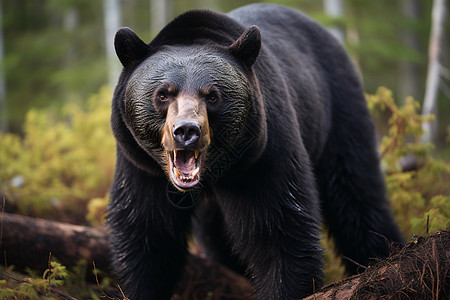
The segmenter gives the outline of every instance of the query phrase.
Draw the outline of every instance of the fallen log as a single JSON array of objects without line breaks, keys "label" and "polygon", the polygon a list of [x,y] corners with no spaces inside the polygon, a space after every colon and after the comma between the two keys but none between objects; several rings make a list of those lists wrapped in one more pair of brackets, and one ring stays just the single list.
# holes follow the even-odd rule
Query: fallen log
[{"label": "fallen log", "polygon": [[79,260],[84,260],[92,265],[93,260],[98,268],[103,271],[109,271],[109,261],[107,235],[105,229],[75,225],[43,219],[33,218],[14,214],[4,213],[1,218],[1,229],[2,229],[0,242],[3,265],[14,265],[18,271],[28,268],[42,272],[48,268],[48,261],[50,253],[55,258],[62,264],[69,267],[76,265]]},{"label": "fallen log", "polygon": [[[15,265],[15,270],[22,271],[28,268],[42,272],[48,268],[48,261],[50,253],[52,257],[57,259],[60,263],[69,268],[76,265],[79,260],[85,260],[90,266],[94,260],[96,269],[102,270],[103,276],[110,276],[109,251],[107,240],[107,230],[99,228],[75,225],[49,220],[27,217],[14,214],[4,213],[0,218],[1,227],[0,234],[0,250],[4,259],[4,265]],[[247,280],[222,266],[196,256],[190,256],[183,275],[173,299],[208,299],[212,300],[219,299],[223,300],[230,299],[250,299],[251,292]],[[87,273],[86,279],[95,282],[96,280],[91,268]],[[5,277],[0,274],[0,278]],[[120,291],[116,294],[120,296]],[[210,296],[211,292],[215,296]]]},{"label": "fallen log", "polygon": [[[446,229],[430,236],[415,238],[396,254],[370,267],[363,273],[326,286],[306,299],[403,299],[450,299],[450,230]],[[27,267],[37,270],[43,270],[47,267],[49,252],[67,267],[74,266],[81,258],[92,264],[93,259],[98,269],[109,271],[107,232],[103,229],[81,226],[46,220],[32,218],[5,213],[1,219],[2,233],[0,241],[1,252],[6,259],[6,264],[14,264],[19,270]],[[222,300],[252,299],[251,290],[246,279],[215,263],[196,256],[190,256],[183,275],[178,284],[173,300],[201,299]]]}]

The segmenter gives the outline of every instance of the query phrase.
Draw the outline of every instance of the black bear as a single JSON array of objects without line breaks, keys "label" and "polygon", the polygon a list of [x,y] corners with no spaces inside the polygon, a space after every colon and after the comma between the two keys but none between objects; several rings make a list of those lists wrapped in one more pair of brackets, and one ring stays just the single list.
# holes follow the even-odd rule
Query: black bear
[{"label": "black bear", "polygon": [[108,218],[114,267],[121,280],[121,286],[129,299],[169,299],[188,255],[187,236],[192,231],[209,257],[248,275],[258,300],[298,299],[311,293],[322,284],[322,253],[319,234],[322,220],[336,244],[337,252],[351,259],[344,262],[349,273],[357,272],[357,263],[366,266],[371,258],[388,256],[389,242],[402,244],[402,237],[390,211],[377,155],[374,128],[365,101],[360,81],[346,53],[336,40],[320,25],[299,12],[284,7],[266,4],[244,6],[227,14],[204,10],[190,11],[174,19],[147,45],[131,29],[123,28],[116,33],[115,47],[123,69],[113,97],[111,122],[117,145],[117,160]]}]

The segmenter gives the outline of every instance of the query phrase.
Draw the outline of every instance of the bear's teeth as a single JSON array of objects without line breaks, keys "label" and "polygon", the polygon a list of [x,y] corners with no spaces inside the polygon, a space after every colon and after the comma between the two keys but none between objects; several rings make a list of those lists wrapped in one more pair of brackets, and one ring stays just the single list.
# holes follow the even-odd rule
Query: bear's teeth
[{"label": "bear's teeth", "polygon": [[191,173],[191,177],[194,179],[197,175],[198,174],[200,169],[198,168],[197,168]]},{"label": "bear's teeth", "polygon": [[[195,150],[194,155],[195,159],[197,160],[199,156],[200,153],[199,150]],[[177,157],[178,150],[173,150],[174,157],[174,161],[176,161]]]},{"label": "bear's teeth", "polygon": [[194,181],[197,176],[200,170],[201,169],[197,168],[188,175],[185,175],[179,171],[175,166],[173,169],[173,171],[177,179],[184,181]]},{"label": "bear's teeth", "polygon": [[178,170],[178,169],[174,167],[173,169],[175,174],[177,178],[181,178],[181,174]]}]

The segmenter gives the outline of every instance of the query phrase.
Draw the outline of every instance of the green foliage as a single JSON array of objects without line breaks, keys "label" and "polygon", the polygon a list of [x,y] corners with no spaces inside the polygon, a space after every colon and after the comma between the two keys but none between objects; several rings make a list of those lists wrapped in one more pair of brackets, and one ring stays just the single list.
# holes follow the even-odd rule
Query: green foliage
[{"label": "green foliage", "polygon": [[[419,235],[424,235],[450,226],[450,181],[450,164],[444,161],[435,159],[430,155],[434,145],[421,143],[420,139],[423,133],[422,128],[422,123],[433,119],[433,116],[423,116],[417,113],[421,106],[409,96],[401,107],[397,106],[389,89],[382,87],[373,95],[366,95],[368,106],[374,118],[380,118],[387,111],[390,117],[388,122],[389,126],[387,133],[381,140],[379,149],[386,180],[388,196],[397,221],[407,240],[414,234]],[[325,283],[334,282],[345,277],[344,269],[340,263],[340,259],[334,255],[332,241],[323,238],[322,243],[325,249]],[[417,160],[417,169],[406,172],[402,170],[402,157],[411,156]]]},{"label": "green foliage", "polygon": [[20,276],[20,278],[16,278],[16,273],[13,277],[10,271],[5,272],[7,280],[0,280],[0,299],[44,299],[49,300],[58,299],[53,296],[52,288],[63,285],[65,279],[69,276],[66,268],[59,263],[52,261],[49,268],[44,273],[42,277],[38,276],[33,271],[28,270],[28,276]]},{"label": "green foliage", "polygon": [[12,201],[21,213],[41,217],[56,217],[62,219],[70,218],[81,223],[86,215],[88,200],[95,198],[103,198],[107,194],[112,181],[115,157],[115,144],[109,123],[111,94],[108,88],[102,88],[99,93],[90,98],[86,110],[82,110],[77,104],[67,104],[62,109],[62,117],[49,111],[39,110],[32,110],[27,114],[23,137],[13,134],[0,134],[0,189],[6,193],[8,201]]},{"label": "green foliage", "polygon": [[427,158],[429,153],[433,148],[433,145],[426,143],[420,143],[420,138],[422,134],[422,123],[433,119],[433,116],[422,116],[415,111],[420,108],[419,103],[415,101],[411,96],[407,98],[404,105],[398,108],[392,96],[392,92],[385,88],[379,88],[375,95],[367,95],[369,109],[373,111],[377,108],[384,110],[388,109],[391,116],[389,120],[389,129],[387,135],[382,138],[380,145],[380,150],[383,163],[389,173],[396,173],[401,172],[401,158],[410,154],[421,160]]},{"label": "green foliage", "polygon": [[337,256],[334,250],[335,248],[334,241],[324,236],[321,240],[321,244],[324,250],[324,264],[325,268],[324,273],[324,284],[328,284],[342,280],[345,276],[345,268],[341,262],[341,257]]},{"label": "green foliage", "polygon": [[85,284],[86,278],[87,263],[85,260],[81,259],[82,260],[79,260],[75,266],[74,266],[69,270],[68,271],[68,275],[66,279],[65,277],[65,282],[70,285],[72,285],[81,286]]},{"label": "green foliage", "polygon": [[20,0],[2,2],[2,8],[4,20],[2,24],[5,42],[5,56],[3,62],[4,69],[6,76],[9,126],[14,132],[18,132],[24,120],[24,115],[32,107],[43,107],[51,105],[59,108],[64,101],[81,101],[88,98],[89,93],[99,89],[101,85],[106,83],[107,73],[107,62],[104,56],[103,19],[97,16],[102,7],[102,1],[70,0],[61,1],[53,0],[34,1]]},{"label": "green foliage", "polygon": [[41,275],[31,270],[27,270],[25,275],[14,272],[10,266],[6,271],[0,266],[0,282],[0,299],[14,299],[18,300],[33,299],[48,300],[65,299],[69,296],[78,299],[95,299],[110,298],[104,295],[111,294],[112,279],[106,276],[102,276],[103,272],[97,269],[97,273],[100,273],[101,279],[98,285],[86,283],[86,274],[90,268],[84,260],[80,260],[76,265],[69,269],[57,262],[51,260],[51,266]]},{"label": "green foliage", "polygon": [[15,294],[13,289],[9,288],[8,287],[6,280],[0,280],[0,299],[11,299],[13,298]]},{"label": "green foliage", "polygon": [[[388,134],[382,138],[380,145],[380,152],[383,166],[386,171],[386,179],[388,195],[397,220],[407,238],[414,234],[421,235],[450,226],[450,187],[448,183],[450,179],[450,164],[444,161],[435,159],[430,155],[434,145],[421,143],[420,139],[423,133],[422,128],[422,123],[433,119],[433,116],[422,116],[418,114],[419,104],[410,97],[406,99],[405,104],[399,108],[395,103],[391,91],[385,88],[378,88],[376,95],[367,95],[368,106],[375,115],[378,110],[386,110],[390,113]],[[417,169],[403,173],[401,165],[402,159],[407,156],[413,157],[417,162]]]},{"label": "green foliage", "polygon": [[65,266],[63,266],[58,262],[51,262],[50,267],[46,270],[45,271],[43,275],[43,279],[47,280],[49,284],[53,285],[54,286],[60,286],[64,283],[64,279],[66,279],[69,275],[67,271]]},{"label": "green foliage", "polygon": [[109,195],[108,193],[105,197],[95,198],[89,201],[87,209],[89,209],[88,210],[86,218],[89,223],[93,225],[100,225],[104,223],[105,221],[105,209],[109,201]]}]

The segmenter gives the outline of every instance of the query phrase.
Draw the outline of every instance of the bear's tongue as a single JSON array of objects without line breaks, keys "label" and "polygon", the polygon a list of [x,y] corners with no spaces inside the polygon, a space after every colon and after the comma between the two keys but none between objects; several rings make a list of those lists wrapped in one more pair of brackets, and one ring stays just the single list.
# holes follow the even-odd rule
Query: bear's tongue
[{"label": "bear's tongue", "polygon": [[199,168],[197,165],[197,160],[199,155],[199,151],[181,150],[174,150],[173,153],[173,171],[176,178],[178,182],[185,183],[193,183],[198,179],[197,176],[199,172]]},{"label": "bear's tongue", "polygon": [[174,151],[174,165],[178,170],[179,171],[187,174],[189,173],[196,168],[196,161],[194,151],[184,150],[177,150],[179,151]]}]

